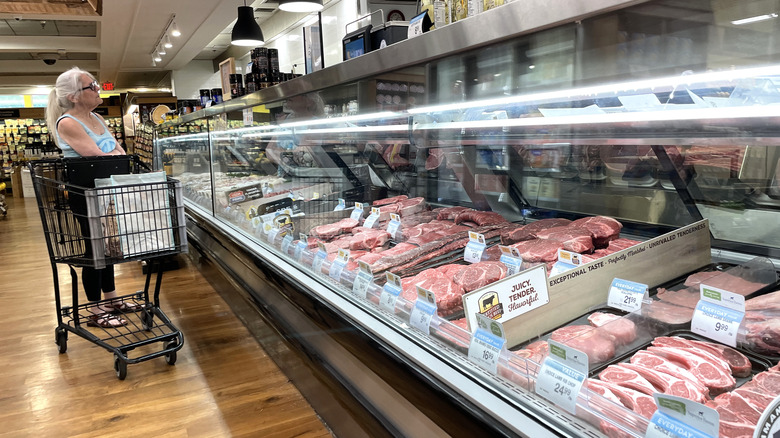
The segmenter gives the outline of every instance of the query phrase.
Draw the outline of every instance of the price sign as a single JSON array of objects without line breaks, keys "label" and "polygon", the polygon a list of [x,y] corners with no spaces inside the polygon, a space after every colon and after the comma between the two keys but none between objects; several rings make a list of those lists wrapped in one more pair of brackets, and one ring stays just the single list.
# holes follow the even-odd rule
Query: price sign
[{"label": "price sign", "polygon": [[571,413],[576,415],[576,401],[579,393],[588,371],[588,359],[586,354],[554,341],[548,340],[550,353],[544,361],[539,371],[535,389],[536,393]]},{"label": "price sign", "polygon": [[428,335],[430,331],[430,323],[437,309],[434,293],[416,285],[418,296],[410,315],[410,325]]},{"label": "price sign", "polygon": [[647,295],[648,285],[617,278],[614,278],[610,287],[607,304],[611,307],[630,312],[633,312],[640,309],[644,300]]},{"label": "price sign", "polygon": [[476,314],[478,327],[473,336],[469,347],[468,356],[469,360],[494,374],[497,374],[497,367],[500,354],[506,342],[502,324],[479,313]]},{"label": "price sign", "polygon": [[340,281],[341,274],[349,259],[349,250],[343,249],[339,249],[337,257],[333,262],[329,270],[329,276],[336,281]]},{"label": "price sign", "polygon": [[367,228],[373,228],[374,226],[377,222],[380,216],[380,212],[378,207],[373,207],[372,206],[370,215],[368,216],[364,222],[363,226]]},{"label": "price sign", "polygon": [[243,109],[243,125],[246,126],[252,126],[254,121],[253,112],[252,108],[247,108]]},{"label": "price sign", "polygon": [[717,411],[709,407],[681,397],[655,393],[654,398],[658,409],[652,417],[648,426],[645,437],[652,438],[682,437],[689,438],[714,438],[719,436],[719,415]]},{"label": "price sign", "polygon": [[[407,32],[407,38],[409,39],[415,37],[424,33],[423,24],[426,17],[423,13],[418,15],[410,20]],[[427,11],[424,13],[427,14]]]},{"label": "price sign", "polygon": [[322,274],[322,265],[324,261],[327,257],[327,253],[324,248],[324,244],[322,242],[318,242],[319,249],[317,253],[315,254],[314,259],[312,263],[312,269],[315,274]]},{"label": "price sign", "polygon": [[469,240],[464,251],[464,260],[470,263],[477,263],[481,261],[482,255],[486,248],[486,245],[484,235],[469,231]]},{"label": "price sign", "polygon": [[507,266],[507,272],[506,277],[509,277],[518,273],[522,271],[522,265],[523,261],[517,249],[509,246],[499,245],[501,253],[500,261]]},{"label": "price sign", "polygon": [[390,216],[391,219],[387,227],[387,231],[393,239],[397,240],[401,237],[400,234],[401,220],[399,215],[395,213],[391,213]]},{"label": "price sign", "polygon": [[720,289],[700,284],[700,299],[695,309],[691,323],[691,331],[735,348],[737,333],[745,312],[744,296]]},{"label": "price sign", "polygon": [[350,218],[356,220],[360,221],[362,219],[363,213],[363,204],[356,201],[355,206],[355,207],[350,216]]},{"label": "price sign", "polygon": [[367,297],[367,291],[373,280],[373,274],[369,265],[363,261],[358,261],[359,270],[353,284],[352,294],[358,297],[364,299]]},{"label": "price sign", "polygon": [[380,308],[395,313],[395,306],[398,296],[400,296],[402,289],[400,277],[391,273],[386,273],[386,279],[387,279],[380,297]]},{"label": "price sign", "polygon": [[286,234],[282,240],[281,247],[282,253],[286,255],[289,255],[289,248],[293,240],[292,234],[288,233],[289,234]]},{"label": "price sign", "polygon": [[343,211],[346,207],[346,203],[344,199],[343,198],[339,198],[338,201],[338,203],[334,210],[335,211]]}]

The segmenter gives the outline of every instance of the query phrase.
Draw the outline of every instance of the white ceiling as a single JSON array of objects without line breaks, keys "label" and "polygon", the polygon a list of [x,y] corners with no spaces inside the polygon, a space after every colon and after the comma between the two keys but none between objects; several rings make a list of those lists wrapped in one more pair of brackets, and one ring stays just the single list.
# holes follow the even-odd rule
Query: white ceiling
[{"label": "white ceiling", "polygon": [[[170,71],[183,68],[194,59],[212,60],[220,56],[230,45],[230,31],[237,16],[237,6],[243,6],[243,0],[101,0],[88,0],[95,10],[102,11],[102,15],[88,16],[82,11],[76,14],[70,13],[87,4],[87,0],[13,0],[0,2],[0,94],[24,93],[37,86],[52,85],[60,73],[75,65],[94,73],[100,82],[113,82],[119,91],[142,88],[170,88]],[[151,63],[151,55],[169,20],[174,14],[176,24],[182,33],[182,37],[170,39],[174,45],[154,68]],[[257,21],[261,24],[277,12],[276,0],[246,2],[255,8]],[[60,59],[53,65],[48,65],[40,59],[57,52]],[[52,10],[64,3],[69,9]]]}]

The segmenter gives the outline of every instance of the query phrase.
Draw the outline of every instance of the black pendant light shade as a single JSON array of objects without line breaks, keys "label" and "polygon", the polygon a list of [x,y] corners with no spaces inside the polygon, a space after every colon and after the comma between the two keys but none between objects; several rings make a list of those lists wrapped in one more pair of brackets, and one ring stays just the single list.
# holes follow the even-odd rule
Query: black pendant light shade
[{"label": "black pendant light shade", "polygon": [[314,12],[319,11],[323,9],[323,4],[322,0],[279,0],[279,9],[289,12],[297,12],[301,13],[308,12]]},{"label": "black pendant light shade", "polygon": [[264,38],[261,30],[254,17],[254,11],[252,7],[246,6],[238,6],[238,17],[231,34],[231,44],[239,46],[257,46],[264,44]]}]

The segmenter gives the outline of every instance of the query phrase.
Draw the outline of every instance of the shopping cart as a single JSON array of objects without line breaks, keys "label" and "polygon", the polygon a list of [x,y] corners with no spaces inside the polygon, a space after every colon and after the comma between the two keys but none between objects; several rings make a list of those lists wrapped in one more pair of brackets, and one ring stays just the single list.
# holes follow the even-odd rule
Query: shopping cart
[{"label": "shopping cart", "polygon": [[[183,344],[183,335],[159,308],[159,296],[163,270],[159,265],[161,258],[187,251],[187,245],[182,193],[180,182],[154,173],[141,173],[143,165],[134,155],[33,161],[29,165],[52,267],[58,324],[55,330],[55,341],[61,354],[66,352],[69,331],[113,353],[115,373],[120,380],[125,380],[128,365],[163,356],[168,364],[173,365]],[[148,267],[144,290],[119,297],[130,309],[115,315],[128,323],[114,327],[103,327],[89,322],[95,306],[105,306],[118,302],[109,300],[79,304],[77,267],[103,268],[109,265],[133,261],[147,261]],[[57,264],[67,264],[70,270],[72,289],[71,306],[64,306],[60,294]],[[129,173],[132,178],[160,177],[160,181],[129,184],[116,184],[119,178],[127,178]],[[157,273],[152,301],[149,292],[152,274]],[[130,357],[129,352],[143,346],[143,353]],[[164,348],[148,352],[159,341]]]}]

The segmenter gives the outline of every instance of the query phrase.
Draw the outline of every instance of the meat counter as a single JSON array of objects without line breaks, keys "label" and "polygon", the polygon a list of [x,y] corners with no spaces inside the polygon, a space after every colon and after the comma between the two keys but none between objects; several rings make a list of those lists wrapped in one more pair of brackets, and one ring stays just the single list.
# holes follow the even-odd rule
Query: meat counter
[{"label": "meat counter", "polygon": [[[219,261],[231,275],[260,270],[239,280],[266,320],[284,319],[268,309],[278,298],[254,282],[259,277],[280,287],[279,295],[324,330],[324,321],[338,320],[337,330],[355,331],[361,340],[337,340],[346,351],[322,361],[383,430],[413,436],[431,430],[453,435],[486,428],[503,435],[644,436],[657,408],[654,394],[676,395],[706,405],[719,414],[721,436],[750,434],[774,395],[780,349],[777,339],[778,200],[780,67],[773,63],[775,30],[768,24],[739,23],[763,7],[759,2],[701,2],[691,6],[668,1],[602,2],[546,10],[531,21],[516,20],[522,9],[516,2],[305,77],[181,118],[172,125],[205,125],[205,132],[177,129],[158,133],[155,145],[185,189],[193,239],[216,240],[214,258],[244,252],[246,261]],[[551,347],[585,353],[584,378],[568,396],[546,394]],[[741,317],[727,337],[700,326],[703,289],[744,301]],[[494,358],[480,360],[473,355],[482,316],[503,324]],[[338,368],[347,355],[365,366],[387,393],[367,388],[355,369]],[[275,327],[306,352],[320,341],[306,342],[292,316]],[[453,40],[466,46],[447,51]],[[382,359],[366,359],[367,348]],[[404,402],[388,404],[399,393]]]}]

